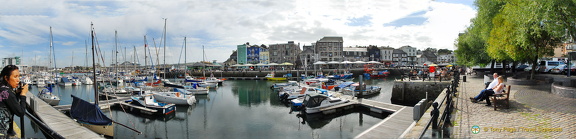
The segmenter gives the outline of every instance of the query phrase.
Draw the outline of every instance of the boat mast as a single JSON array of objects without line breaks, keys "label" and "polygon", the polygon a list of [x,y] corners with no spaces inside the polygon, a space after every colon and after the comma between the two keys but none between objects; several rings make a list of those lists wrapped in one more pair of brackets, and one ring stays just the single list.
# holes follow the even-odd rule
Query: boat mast
[{"label": "boat mast", "polygon": [[[95,57],[94,57],[95,55],[94,50],[95,52],[94,37],[94,32],[93,23],[91,23],[91,33],[92,49],[92,53],[93,69],[93,77],[95,81],[96,79],[96,72]],[[98,85],[99,84],[95,83],[94,89],[95,93],[94,95],[95,102],[94,102],[97,107],[99,99],[98,92]]]},{"label": "boat mast", "polygon": [[203,67],[202,72],[203,73],[203,77],[207,77],[205,75],[205,69],[206,71],[205,67],[206,69],[205,65],[206,63],[205,62],[205,58],[204,45],[202,45],[203,53],[203,65],[202,63]]},{"label": "boat mast", "polygon": [[88,67],[87,63],[88,63],[87,49],[88,48],[86,39],[85,42],[85,67]]},{"label": "boat mast", "polygon": [[[118,60],[117,62],[118,57],[117,59],[118,52],[117,39],[118,41],[117,36],[117,30],[115,30],[115,52],[112,54],[116,57],[114,58],[115,60],[115,65],[114,63],[115,73],[115,77],[117,85],[116,88],[118,88],[119,84],[118,83]],[[114,94],[116,94],[116,91],[117,89],[114,89]]]},{"label": "boat mast", "polygon": [[164,38],[164,60],[163,59],[164,64],[163,62],[164,70],[163,68],[164,72],[162,73],[164,73],[164,77],[162,78],[166,78],[166,72],[165,74],[166,70],[165,71],[166,67],[166,58],[165,60],[166,54],[166,24],[167,18],[164,18],[165,22],[164,29],[164,36],[163,34]]},{"label": "boat mast", "polygon": [[187,72],[187,50],[186,45],[187,47],[186,42],[186,36],[184,39],[184,47],[185,61],[184,59],[185,63],[184,62],[185,69],[184,76],[186,76]]},{"label": "boat mast", "polygon": [[[49,52],[50,50],[49,55],[49,66],[52,66],[52,54],[53,40],[52,32],[52,28],[50,25],[50,41],[49,45],[50,47]],[[53,71],[52,74],[54,74]]]},{"label": "boat mast", "polygon": [[147,46],[146,35],[144,35],[144,43],[145,49],[144,50],[145,58],[144,63],[145,61],[145,65],[144,69],[148,68],[147,67],[147,55],[146,50]]}]

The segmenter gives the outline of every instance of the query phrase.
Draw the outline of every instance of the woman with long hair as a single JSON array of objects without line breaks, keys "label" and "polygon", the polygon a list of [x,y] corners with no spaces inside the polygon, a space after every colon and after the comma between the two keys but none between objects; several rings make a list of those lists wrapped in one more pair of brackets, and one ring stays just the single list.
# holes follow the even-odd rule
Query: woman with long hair
[{"label": "woman with long hair", "polygon": [[3,136],[7,138],[15,134],[12,128],[13,115],[15,114],[22,118],[25,112],[24,107],[20,105],[20,101],[25,101],[28,90],[28,85],[20,85],[20,75],[18,67],[14,65],[9,65],[4,67],[0,73],[0,125],[0,136]]}]

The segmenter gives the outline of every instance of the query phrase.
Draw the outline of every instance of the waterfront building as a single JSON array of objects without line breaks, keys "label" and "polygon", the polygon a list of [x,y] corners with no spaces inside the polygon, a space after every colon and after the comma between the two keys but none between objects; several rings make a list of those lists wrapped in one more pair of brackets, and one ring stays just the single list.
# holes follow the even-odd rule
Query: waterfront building
[{"label": "waterfront building", "polygon": [[417,64],[417,59],[416,61],[417,54],[417,50],[416,48],[409,45],[405,45],[407,46],[403,46],[398,49],[405,51],[403,52],[406,52],[407,56],[408,65],[412,66]]},{"label": "waterfront building", "polygon": [[298,57],[301,51],[299,44],[295,44],[294,41],[288,41],[288,43],[280,44],[270,44],[268,49],[270,57],[270,62],[275,63],[281,63],[288,62],[296,65],[297,63]]},{"label": "waterfront building", "polygon": [[21,60],[20,57],[16,56],[18,57],[11,57],[3,58],[2,63],[2,67],[4,67],[8,65],[20,65],[21,63],[20,64]]},{"label": "waterfront building", "polygon": [[376,46],[374,45],[370,45],[369,47],[368,45],[367,52],[368,52],[367,56],[369,57],[368,60],[369,61],[381,61],[381,53],[380,49]]},{"label": "waterfront building", "polygon": [[260,47],[262,48],[259,55],[259,63],[268,64],[270,63],[269,52],[267,47],[263,44]]},{"label": "waterfront building", "polygon": [[437,56],[431,51],[422,51],[422,54],[418,62],[422,64],[425,63],[436,63],[437,59]]},{"label": "waterfront building", "polygon": [[394,56],[392,56],[394,49],[394,48],[387,46],[383,47],[380,47],[381,61],[385,63],[387,65],[393,64],[392,63],[393,59],[391,58]]},{"label": "waterfront building", "polygon": [[344,61],[367,61],[370,59],[367,57],[369,52],[368,51],[367,47],[354,47],[348,46],[350,47],[344,47],[343,49]]},{"label": "waterfront building", "polygon": [[259,53],[266,51],[265,48],[260,47],[262,46],[257,45],[253,45],[249,47],[247,47],[247,63],[252,64],[256,64],[261,63],[260,57],[261,59],[261,54]]},{"label": "waterfront building", "polygon": [[316,44],[315,51],[316,51],[318,55],[319,61],[341,61],[343,53],[343,38],[341,37],[323,37],[323,38],[317,41]]},{"label": "waterfront building", "polygon": [[302,61],[303,65],[306,64],[308,65],[306,66],[310,69],[314,66],[313,63],[316,62],[316,56],[314,52],[314,47],[315,43],[312,43],[312,45],[304,45],[303,48],[302,52],[300,54],[300,58],[303,62]]},{"label": "waterfront building", "polygon": [[247,43],[245,44],[237,45],[237,64],[247,64],[247,47],[250,45]]},{"label": "waterfront building", "polygon": [[449,54],[445,54],[439,55],[437,57],[437,62],[440,63],[451,63],[455,62],[454,60],[455,57],[453,53]]},{"label": "waterfront building", "polygon": [[407,53],[399,49],[394,49],[392,55],[392,60],[395,66],[405,66],[407,65],[407,61],[409,60],[407,60],[408,56],[407,58]]}]

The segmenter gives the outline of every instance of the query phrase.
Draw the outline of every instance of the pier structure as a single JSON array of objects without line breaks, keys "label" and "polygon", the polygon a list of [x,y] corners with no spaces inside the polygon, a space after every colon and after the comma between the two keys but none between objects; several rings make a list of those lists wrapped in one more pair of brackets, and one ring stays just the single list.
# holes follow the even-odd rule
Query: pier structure
[{"label": "pier structure", "polygon": [[39,120],[43,121],[45,125],[47,125],[51,130],[55,132],[62,137],[67,138],[88,138],[93,139],[100,138],[104,139],[104,137],[94,132],[87,128],[80,125],[75,121],[70,118],[63,113],[38,98],[32,93],[28,92],[26,102],[30,104],[32,108],[34,113],[38,116]]},{"label": "pier structure", "polygon": [[388,103],[381,102],[367,99],[357,98],[352,96],[346,95],[340,95],[340,97],[346,99],[350,100],[350,102],[332,106],[320,109],[323,114],[329,114],[334,113],[343,109],[345,110],[354,108],[355,107],[363,107],[368,108],[371,112],[380,113],[393,113],[387,117],[377,124],[365,131],[355,137],[361,139],[368,138],[372,138],[389,137],[396,138],[401,137],[401,135],[411,127],[415,122],[412,117],[413,113],[413,107],[404,106]]}]

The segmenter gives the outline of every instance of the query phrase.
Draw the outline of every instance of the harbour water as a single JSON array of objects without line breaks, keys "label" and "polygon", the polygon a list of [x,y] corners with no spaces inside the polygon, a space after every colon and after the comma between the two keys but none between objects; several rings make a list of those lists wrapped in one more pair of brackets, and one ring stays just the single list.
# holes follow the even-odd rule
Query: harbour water
[{"label": "harbour water", "polygon": [[[115,109],[105,112],[114,120],[144,132],[140,135],[126,128],[119,126],[115,127],[115,138],[224,138],[352,138],[362,132],[381,121],[388,114],[378,114],[363,110],[355,110],[329,115],[310,115],[305,118],[300,117],[298,112],[291,112],[287,104],[280,102],[277,95],[269,88],[274,82],[262,80],[230,80],[224,82],[224,85],[206,95],[196,95],[197,104],[190,106],[178,106],[174,114],[161,117],[152,117],[137,115],[125,112],[121,109]],[[60,105],[66,105],[71,103],[70,95],[73,94],[87,100],[93,100],[93,85],[84,85],[80,86],[57,86],[57,92],[61,99]],[[376,79],[364,81],[370,85],[376,85],[382,87],[381,93],[366,98],[373,100],[390,103],[393,81],[389,79]],[[40,132],[27,125],[26,130],[26,137],[35,137],[40,138],[44,137]],[[35,94],[39,91],[35,86],[30,90]]]}]

